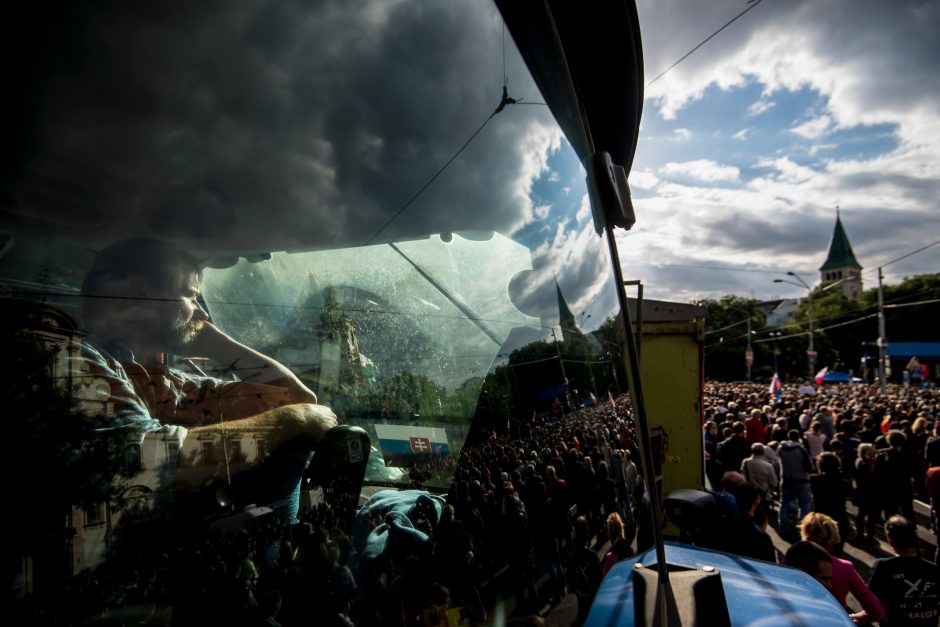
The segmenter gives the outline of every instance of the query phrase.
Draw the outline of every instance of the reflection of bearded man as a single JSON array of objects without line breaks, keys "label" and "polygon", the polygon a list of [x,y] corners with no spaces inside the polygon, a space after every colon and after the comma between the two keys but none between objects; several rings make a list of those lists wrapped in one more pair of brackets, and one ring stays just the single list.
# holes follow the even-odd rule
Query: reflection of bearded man
[{"label": "reflection of bearded man", "polygon": [[101,339],[119,341],[137,353],[149,355],[165,351],[181,352],[193,342],[201,329],[201,322],[209,319],[197,301],[201,279],[197,261],[184,252],[163,243],[150,240],[134,239],[120,242],[101,251],[83,283],[85,321]]},{"label": "reflection of bearded man", "polygon": [[[114,411],[145,432],[162,430],[163,425],[186,426],[192,432],[219,436],[222,419],[226,429],[265,433],[269,452],[291,441],[293,450],[313,447],[337,421],[330,409],[317,405],[317,396],[281,363],[242,344],[213,325],[198,300],[202,281],[198,263],[193,257],[167,243],[142,238],[115,243],[100,252],[82,284],[84,322],[92,331],[82,352],[91,374],[107,379],[111,392],[108,403]],[[227,380],[186,373],[165,365],[167,352],[184,357],[207,357],[229,372],[237,373],[240,380]],[[198,447],[197,438],[187,438],[190,447]]]}]

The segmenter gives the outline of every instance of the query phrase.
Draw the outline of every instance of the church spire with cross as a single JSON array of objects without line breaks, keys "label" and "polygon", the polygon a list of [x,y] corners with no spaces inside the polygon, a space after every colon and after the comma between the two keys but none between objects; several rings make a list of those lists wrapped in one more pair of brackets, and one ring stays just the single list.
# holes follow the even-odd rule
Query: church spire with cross
[{"label": "church spire with cross", "polygon": [[827,259],[820,268],[820,279],[824,284],[838,282],[842,292],[846,297],[858,300],[862,291],[861,266],[856,259],[847,235],[841,221],[839,207],[837,206],[837,215],[833,233],[830,241]]}]

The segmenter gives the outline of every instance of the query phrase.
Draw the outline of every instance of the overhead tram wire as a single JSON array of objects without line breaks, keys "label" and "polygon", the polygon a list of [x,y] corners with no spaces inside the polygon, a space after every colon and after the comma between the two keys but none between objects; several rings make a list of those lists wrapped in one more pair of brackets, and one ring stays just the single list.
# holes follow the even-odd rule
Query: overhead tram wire
[{"label": "overhead tram wire", "polygon": [[[781,270],[769,270],[750,268],[738,268],[723,266],[688,264],[652,263],[633,263],[634,266],[639,266],[657,268],[684,268],[716,271],[757,273],[768,274],[779,274]],[[879,266],[883,268],[889,265],[940,244],[940,239],[885,263]],[[878,267],[873,267],[862,272],[863,275],[876,271]]]},{"label": "overhead tram wire", "polygon": [[682,268],[736,272],[764,273],[767,274],[780,274],[780,270],[768,270],[745,268],[739,268],[715,266],[684,264],[654,263],[634,263],[630,265],[658,268]]},{"label": "overhead tram wire", "polygon": [[503,23],[502,42],[503,83],[501,100],[497,107],[471,135],[464,143],[430,178],[425,184],[421,186],[415,194],[406,202],[366,241],[364,245],[369,245],[419,197],[457,158],[496,115],[509,105],[527,105],[548,106],[543,102],[524,102],[522,98],[516,99],[508,96],[508,75],[506,71],[505,48],[505,23]]},{"label": "overhead tram wire", "polygon": [[940,244],[940,240],[936,240],[928,244],[887,262],[871,268],[862,274],[873,272],[879,268],[883,268],[921,252],[939,244]]},{"label": "overhead tram wire", "polygon": [[[877,312],[873,312],[859,317],[825,326],[815,330],[817,332],[824,331],[852,324],[877,317]],[[891,309],[925,305],[932,304],[940,302],[940,299],[930,299],[926,300],[907,303],[894,303],[885,305],[884,309]],[[808,331],[797,331],[775,338],[777,341],[785,339],[804,336],[808,335]],[[727,339],[727,343],[747,338],[746,334]],[[766,338],[762,339],[752,340],[752,343],[764,343],[772,341],[773,338]],[[724,341],[719,341],[705,346],[708,348],[724,343]],[[725,329],[745,323],[743,321],[722,328]],[[829,318],[837,318],[842,314],[834,316],[829,316]],[[869,309],[875,307],[874,305],[867,308]],[[821,321],[827,318],[820,318]],[[719,330],[716,330],[709,333],[713,333]]]},{"label": "overhead tram wire", "polygon": [[417,192],[394,213],[363,245],[369,245],[420,196],[468,146],[473,140],[485,127],[498,111],[493,111],[479,127],[450,158],[431,177]]},{"label": "overhead tram wire", "polygon": [[749,0],[749,6],[718,29],[667,68],[646,84],[647,88],[657,81],[663,76],[677,66],[725,29],[762,2],[764,0]]},{"label": "overhead tram wire", "polygon": [[729,324],[720,328],[711,330],[706,332],[705,335],[709,335],[744,324],[748,321],[746,319],[740,321]]}]

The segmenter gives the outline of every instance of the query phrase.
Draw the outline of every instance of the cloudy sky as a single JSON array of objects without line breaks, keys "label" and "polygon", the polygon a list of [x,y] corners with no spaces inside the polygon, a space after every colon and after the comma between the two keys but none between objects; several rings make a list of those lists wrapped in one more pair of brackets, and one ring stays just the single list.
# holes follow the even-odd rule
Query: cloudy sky
[{"label": "cloudy sky", "polygon": [[[200,4],[118,3],[105,15],[86,14],[81,3],[51,16],[22,4],[10,35],[15,115],[4,117],[16,166],[3,171],[3,218],[48,233],[99,244],[130,235],[165,237],[206,252],[331,249],[471,229],[499,232],[532,250],[534,274],[513,284],[515,301],[529,314],[547,316],[555,309],[554,279],[558,280],[575,314],[602,320],[615,306],[605,249],[593,229],[583,170],[538,94],[492,3],[409,0],[344,3],[260,0],[236,4],[208,1]],[[648,88],[631,182],[638,221],[633,230],[618,236],[625,277],[643,280],[648,297],[686,302],[733,293],[762,299],[799,296],[801,289],[771,282],[791,270],[815,283],[838,207],[869,287],[876,267],[940,237],[940,72],[940,3],[909,0],[766,0]],[[747,6],[743,0],[639,0],[648,81]],[[940,269],[940,245],[886,268],[887,281]],[[491,117],[505,77],[512,95],[525,101]],[[436,179],[431,178],[478,129],[479,133]]]},{"label": "cloudy sky", "polygon": [[[859,262],[866,268],[865,287],[876,285],[875,267],[940,238],[940,76],[935,67],[940,55],[940,3],[923,1],[832,1],[766,0],[648,88],[637,156],[630,179],[639,219],[635,230],[620,239],[626,275],[644,279],[650,294],[683,301],[732,293],[762,298],[800,296],[801,289],[771,282],[790,270],[817,281],[838,207]],[[747,6],[742,1],[641,0],[639,8],[648,81]],[[939,246],[885,268],[887,282],[897,282],[902,276],[940,270]]]}]

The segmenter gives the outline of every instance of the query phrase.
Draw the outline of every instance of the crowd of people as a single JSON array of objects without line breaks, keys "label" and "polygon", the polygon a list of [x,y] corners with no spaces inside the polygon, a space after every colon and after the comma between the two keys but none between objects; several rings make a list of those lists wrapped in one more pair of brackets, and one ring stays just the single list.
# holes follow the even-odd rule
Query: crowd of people
[{"label": "crowd of people", "polygon": [[[76,578],[63,596],[58,610],[94,616],[106,624],[191,624],[223,621],[233,624],[307,624],[313,611],[324,625],[440,625],[450,611],[472,622],[483,620],[500,599],[513,599],[516,615],[538,625],[537,611],[571,593],[578,601],[576,624],[583,622],[603,576],[615,563],[651,546],[648,508],[627,396],[608,404],[538,417],[512,432],[464,447],[439,513],[411,519],[415,541],[382,564],[381,574],[363,572],[347,524],[352,514],[324,504],[302,515],[300,525],[273,518],[235,534],[212,533],[181,535],[144,530],[125,539],[117,558]],[[769,397],[764,386],[708,383],[704,395],[706,467],[722,517],[696,540],[705,546],[800,567],[823,583],[845,607],[849,591],[863,607],[852,615],[859,623],[880,621],[884,624],[937,624],[937,566],[919,556],[912,499],[931,496],[940,468],[940,440],[934,426],[940,415],[940,398],[933,389],[893,388],[885,398],[870,388],[844,386],[807,397],[785,387],[779,400]],[[899,556],[877,562],[867,585],[840,552],[847,540],[861,547],[883,536]],[[780,556],[765,530],[771,524],[794,545]],[[897,588],[906,575],[917,576],[917,594]],[[30,616],[52,616],[56,607],[29,608]],[[374,531],[384,523],[379,517],[365,522]],[[853,526],[846,504],[858,505]]]},{"label": "crowd of people", "polygon": [[[778,395],[770,394],[762,384],[706,384],[704,439],[707,477],[716,490],[722,518],[701,541],[721,550],[770,561],[776,558],[766,528],[773,522],[781,538],[794,543],[780,561],[805,569],[828,588],[845,608],[849,589],[863,607],[851,615],[858,623],[877,622],[884,625],[937,625],[940,614],[940,576],[933,553],[930,561],[919,556],[914,498],[931,502],[931,527],[938,533],[936,506],[940,500],[940,396],[934,388],[891,386],[883,396],[877,387],[841,385],[821,387],[812,395],[784,387]],[[847,540],[860,547],[876,547],[883,536],[897,556],[875,561],[867,587],[849,562],[840,557]],[[855,507],[854,521],[849,514],[850,504]]]},{"label": "crowd of people", "polygon": [[[579,599],[579,622],[584,619],[603,575],[614,563],[635,553],[643,483],[633,459],[638,459],[625,396],[616,405],[575,410],[561,418],[548,414],[528,424],[519,438],[493,434],[489,440],[464,447],[439,516],[411,517],[415,533],[428,539],[383,562],[381,578],[363,571],[347,524],[351,513],[326,504],[300,514],[300,524],[288,525],[286,519],[272,516],[236,533],[196,532],[143,516],[135,523],[128,516],[114,540],[112,556],[104,565],[77,575],[55,603],[22,603],[17,611],[28,622],[44,623],[89,616],[101,624],[169,624],[306,625],[313,610],[320,625],[440,625],[449,610],[473,623],[484,620],[502,598],[514,600],[514,615],[538,625],[537,611],[547,603],[557,603],[569,592]],[[371,529],[382,525],[382,517],[364,522]]]}]

